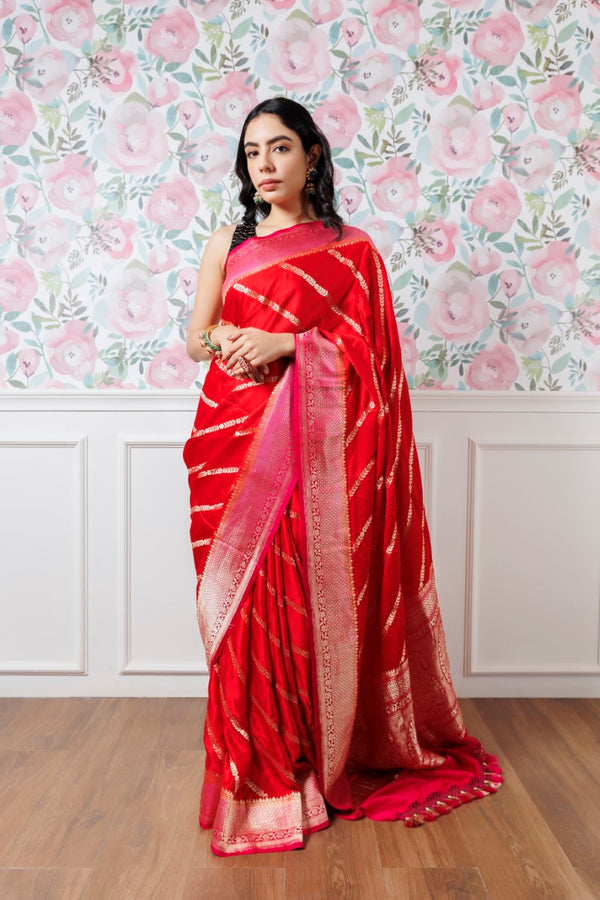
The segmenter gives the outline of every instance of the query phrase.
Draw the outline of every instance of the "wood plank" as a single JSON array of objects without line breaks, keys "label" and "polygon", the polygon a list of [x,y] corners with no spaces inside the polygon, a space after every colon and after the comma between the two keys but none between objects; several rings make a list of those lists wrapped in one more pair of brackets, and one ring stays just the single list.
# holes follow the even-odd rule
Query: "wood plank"
[{"label": "wood plank", "polygon": [[[285,870],[281,868],[252,868],[242,869],[206,870],[194,868],[190,875],[182,896],[182,900],[243,900],[283,900],[285,887]],[[175,895],[153,895],[153,900],[173,900]]]},{"label": "wood plank", "polygon": [[[110,826],[120,807],[131,792],[141,765],[139,754],[120,755],[110,749],[87,755],[63,751],[62,765],[30,811],[27,821],[9,844],[0,848],[0,866],[31,866],[92,867]],[[103,748],[103,737],[98,734],[98,745]]]},{"label": "wood plank", "polygon": [[0,897],[4,900],[81,900],[84,895],[85,887],[91,870],[83,868],[0,868]]},{"label": "wood plank", "polygon": [[286,900],[323,900],[323,898],[378,897],[378,891],[383,891],[381,862],[372,821],[365,819],[354,821],[335,819],[330,827],[308,836],[304,850],[288,853],[286,861]]},{"label": "wood plank", "polygon": [[176,898],[182,895],[190,871],[193,847],[197,837],[196,787],[201,754],[197,751],[153,751],[136,755],[138,763],[131,790],[119,810],[97,856],[85,896],[102,900],[121,900],[126,897],[138,898]]},{"label": "wood plank", "polygon": [[549,700],[521,700],[508,699],[491,702],[484,700],[476,701],[477,708],[511,760],[511,764],[569,859],[572,865],[587,868],[593,860],[600,861],[600,783],[597,779],[599,768],[593,777],[584,761],[582,750],[577,750],[577,739],[585,743],[585,730],[578,728],[574,735],[575,743],[567,740],[561,732],[574,727],[573,716],[561,720],[561,706]]},{"label": "wood plank", "polygon": [[0,861],[4,850],[16,837],[27,821],[31,818],[34,808],[64,768],[66,751],[35,751],[0,751]]},{"label": "wood plank", "polygon": [[399,822],[374,822],[375,832],[381,860],[383,867],[421,868],[436,867],[452,868],[474,866],[473,854],[462,829],[459,810],[444,816],[422,827],[408,828]]},{"label": "wood plank", "polygon": [[478,868],[443,868],[401,869],[386,869],[382,875],[387,897],[394,900],[425,900],[425,898],[437,898],[443,900],[488,900],[489,894],[484,884]]},{"label": "wood plank", "polygon": [[524,900],[545,896],[558,900],[593,900],[540,812],[509,761],[509,756],[479,713],[478,701],[461,700],[461,706],[469,732],[477,736],[491,753],[500,745],[500,760],[504,769],[505,783],[498,793],[487,798],[469,803],[458,811],[466,837],[472,848],[475,860],[492,900]]},{"label": "wood plank", "polygon": [[56,750],[68,748],[73,737],[83,731],[94,716],[102,702],[102,698],[5,698],[0,701],[0,750]]}]

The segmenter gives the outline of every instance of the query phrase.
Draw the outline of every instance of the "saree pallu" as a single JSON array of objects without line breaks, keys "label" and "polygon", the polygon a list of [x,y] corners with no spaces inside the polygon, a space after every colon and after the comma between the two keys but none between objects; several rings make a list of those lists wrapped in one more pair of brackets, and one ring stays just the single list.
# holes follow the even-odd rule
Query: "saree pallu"
[{"label": "saree pallu", "polygon": [[329,813],[348,818],[398,819],[411,827],[432,820],[465,802],[496,792],[503,779],[498,763],[465,728],[452,685],[435,583],[410,406],[389,285],[383,262],[366,233],[346,226],[341,239],[317,221],[246,240],[227,256],[222,321],[295,334],[295,359],[272,362],[263,385],[231,376],[218,358],[213,358],[202,389],[193,431],[184,449],[191,494],[191,536],[198,581],[197,614],[210,672],[205,741],[207,755],[200,807],[200,825],[213,830],[212,850],[221,855],[302,847],[304,835],[329,825]]}]

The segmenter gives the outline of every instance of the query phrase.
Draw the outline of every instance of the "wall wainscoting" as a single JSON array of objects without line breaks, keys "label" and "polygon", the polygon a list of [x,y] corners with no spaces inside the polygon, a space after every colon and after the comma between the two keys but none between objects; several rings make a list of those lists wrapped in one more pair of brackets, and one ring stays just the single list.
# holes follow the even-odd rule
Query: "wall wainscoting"
[{"label": "wall wainscoting", "polygon": [[[164,392],[0,394],[0,564],[3,625],[0,635],[0,695],[7,696],[199,696],[207,694],[206,666],[195,615],[195,577],[189,543],[187,474],[180,454],[194,417],[196,399],[192,394]],[[440,597],[455,687],[459,696],[600,696],[600,395],[568,394],[507,395],[441,391],[412,394],[415,424]]]}]

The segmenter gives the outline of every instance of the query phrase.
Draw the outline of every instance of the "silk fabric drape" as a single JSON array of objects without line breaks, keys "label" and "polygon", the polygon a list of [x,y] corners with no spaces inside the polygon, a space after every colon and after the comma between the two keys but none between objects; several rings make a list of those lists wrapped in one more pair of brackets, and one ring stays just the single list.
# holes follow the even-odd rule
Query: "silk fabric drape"
[{"label": "silk fabric drape", "polygon": [[198,577],[197,616],[211,669],[205,736],[207,757],[200,816],[202,827],[213,828],[213,849],[218,855],[301,847],[304,834],[328,825],[328,809],[348,818],[400,819],[411,826],[432,819],[462,803],[495,791],[503,779],[497,761],[466,733],[452,685],[436,591],[410,407],[388,281],[381,258],[364,232],[347,226],[340,241],[318,221],[294,226],[263,238],[250,238],[228,255],[222,320],[272,331],[292,331],[296,336],[296,359],[271,363],[264,385],[235,378],[214,358],[202,390],[194,428],[184,451],[191,491],[191,534]]}]

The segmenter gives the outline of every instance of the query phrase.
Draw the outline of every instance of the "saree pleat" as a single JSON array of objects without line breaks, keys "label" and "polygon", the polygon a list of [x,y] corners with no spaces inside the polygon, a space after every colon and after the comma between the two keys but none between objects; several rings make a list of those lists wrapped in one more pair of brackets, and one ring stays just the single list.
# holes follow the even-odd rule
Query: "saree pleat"
[{"label": "saree pleat", "polygon": [[304,835],[330,823],[316,777],[317,761],[313,737],[314,724],[310,656],[310,629],[302,576],[302,560],[298,530],[299,506],[297,489],[291,498],[263,562],[238,611],[211,674],[205,731],[206,765],[199,820],[204,829],[213,828],[213,851],[219,855],[266,850],[289,849],[302,845]]},{"label": "saree pleat", "polygon": [[304,835],[329,825],[329,816],[399,820],[408,826],[420,825],[499,788],[503,776],[498,762],[465,728],[452,683],[436,587],[408,390],[404,375],[391,294],[381,258],[365,233],[348,226],[338,242],[321,223],[306,223],[240,244],[228,257],[222,318],[234,324],[295,333],[295,359],[271,364],[263,385],[234,378],[218,358],[212,361],[201,395],[194,428],[184,450],[191,492],[191,534],[198,579],[197,610],[210,673],[205,742],[207,752],[199,824],[213,831],[211,848],[219,856],[302,847]]}]

